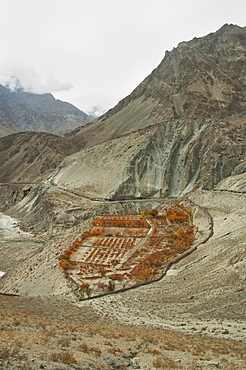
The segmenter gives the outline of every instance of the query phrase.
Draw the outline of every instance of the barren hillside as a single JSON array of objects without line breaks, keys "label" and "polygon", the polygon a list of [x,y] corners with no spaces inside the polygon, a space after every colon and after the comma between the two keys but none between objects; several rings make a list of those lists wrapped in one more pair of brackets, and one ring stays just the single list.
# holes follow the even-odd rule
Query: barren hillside
[{"label": "barren hillside", "polygon": [[[8,309],[8,314],[2,312],[1,356],[5,364],[9,364],[9,368],[25,362],[33,369],[42,364],[53,370],[57,366],[68,369],[74,366],[86,366],[90,368],[113,369],[117,366],[133,369],[139,365],[141,369],[176,368],[204,368],[214,366],[224,369],[244,369],[245,357],[245,225],[245,195],[228,191],[198,191],[190,193],[188,198],[205,209],[211,217],[212,224],[202,214],[196,213],[195,222],[202,239],[213,232],[208,241],[198,246],[197,250],[171,267],[167,274],[161,281],[129,291],[78,303],[78,297],[73,295],[70,283],[65,277],[58,265],[57,256],[84,230],[88,229],[88,223],[79,221],[86,214],[112,213],[122,211],[123,204],[87,203],[80,198],[63,193],[56,193],[52,196],[56,205],[54,212],[57,218],[52,231],[52,239],[49,234],[35,235],[35,248],[31,239],[1,241],[2,270],[8,253],[8,246],[12,246],[10,269],[0,281],[1,292],[18,294],[22,297],[10,298],[0,297],[3,308]],[[61,213],[64,206],[70,209],[65,219]],[[28,347],[22,345],[18,338],[27,341]],[[15,245],[21,253],[13,254]],[[147,203],[138,203],[144,209]],[[129,202],[128,210],[134,206]],[[32,296],[28,301],[24,296]],[[27,337],[34,338],[31,343]],[[21,327],[21,336],[17,335]],[[50,335],[46,335],[47,329]]]},{"label": "barren hillside", "polygon": [[106,142],[76,153],[65,160],[61,166],[60,170],[51,176],[52,183],[90,197],[113,199],[160,197],[177,197],[188,192],[198,185],[210,190],[224,178],[245,172],[245,148],[246,136],[244,123],[234,124],[226,122],[207,120],[198,120],[190,119],[185,121],[166,122],[162,124],[155,125],[147,129],[143,129]]},{"label": "barren hillside", "polygon": [[64,186],[75,192],[91,197],[113,199],[180,196],[199,186],[209,190],[226,177],[243,173],[246,167],[245,146],[246,138],[245,131],[246,115],[245,77],[246,63],[246,28],[225,24],[220,30],[204,37],[181,43],[170,52],[167,52],[162,62],[132,93],[99,119],[71,133],[68,137],[82,144],[86,149],[67,158],[61,169],[52,176],[52,182],[60,186]]},{"label": "barren hillside", "polygon": [[36,183],[47,177],[59,165],[63,158],[79,150],[78,146],[69,140],[50,134],[29,132],[25,133],[12,134],[2,138],[0,138],[0,150],[1,154],[0,161],[0,183]]}]

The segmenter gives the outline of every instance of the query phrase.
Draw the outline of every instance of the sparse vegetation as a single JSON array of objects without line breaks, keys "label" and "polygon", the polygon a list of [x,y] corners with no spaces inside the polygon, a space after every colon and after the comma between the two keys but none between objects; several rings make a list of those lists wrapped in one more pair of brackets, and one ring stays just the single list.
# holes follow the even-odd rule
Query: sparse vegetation
[{"label": "sparse vegetation", "polygon": [[50,361],[55,362],[61,362],[68,365],[74,364],[76,362],[73,354],[67,351],[66,352],[62,352],[52,353],[50,355]]},{"label": "sparse vegetation", "polygon": [[[116,364],[127,367],[133,358],[141,357],[143,353],[151,355],[152,368],[177,368],[177,364],[182,368],[187,368],[188,363],[198,366],[200,361],[215,361],[220,363],[222,368],[243,369],[245,361],[245,344],[227,339],[218,339],[201,336],[197,333],[195,337],[184,333],[168,332],[162,329],[158,329],[142,326],[115,324],[111,318],[97,316],[91,308],[81,308],[71,305],[63,299],[48,298],[44,299],[33,298],[29,299],[0,296],[1,301],[0,310],[1,325],[0,348],[0,367],[8,365],[9,368],[19,368],[23,362],[27,369],[36,369],[41,365],[60,366],[77,364],[75,366],[95,369],[97,365],[108,369],[110,361],[115,360]],[[18,318],[19,326],[15,326],[13,318]],[[108,362],[101,356],[107,354]],[[182,361],[177,363],[177,353]],[[134,356],[132,351],[134,347]]]}]

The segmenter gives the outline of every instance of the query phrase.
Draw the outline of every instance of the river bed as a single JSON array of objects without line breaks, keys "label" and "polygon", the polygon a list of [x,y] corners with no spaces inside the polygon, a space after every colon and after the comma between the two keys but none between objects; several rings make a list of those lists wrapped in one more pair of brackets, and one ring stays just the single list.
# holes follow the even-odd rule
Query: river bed
[{"label": "river bed", "polygon": [[30,236],[30,234],[23,231],[18,227],[18,221],[15,219],[11,217],[0,212],[0,240],[8,238],[14,238],[24,236]]},{"label": "river bed", "polygon": [[[6,257],[6,253],[11,254],[13,258],[11,259],[18,262],[18,256],[20,252],[23,248],[26,249],[20,242],[21,240],[25,241],[24,237],[30,237],[32,234],[23,231],[19,228],[18,224],[18,220],[11,217],[0,212],[0,248],[1,252],[2,260],[0,258],[0,279],[5,273],[3,270],[7,271],[11,266],[11,263],[9,263],[14,261],[9,261]],[[17,248],[15,242],[18,242],[18,246]],[[31,245],[28,249],[32,251]],[[15,254],[17,255],[15,259]]]}]

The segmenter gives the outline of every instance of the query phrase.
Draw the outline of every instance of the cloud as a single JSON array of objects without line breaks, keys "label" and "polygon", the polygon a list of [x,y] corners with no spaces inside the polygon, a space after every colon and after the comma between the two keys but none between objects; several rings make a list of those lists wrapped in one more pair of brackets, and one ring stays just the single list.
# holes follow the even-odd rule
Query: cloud
[{"label": "cloud", "polygon": [[102,115],[107,111],[100,106],[95,106],[93,107],[88,111],[87,110],[87,114],[95,117],[98,117]]},{"label": "cloud", "polygon": [[21,83],[20,80],[13,76],[3,75],[5,74],[0,74],[0,84],[8,88],[9,90],[14,91],[20,90],[24,90],[24,88]]},{"label": "cloud", "polygon": [[72,90],[73,86],[71,82],[67,80],[62,80],[58,78],[52,73],[44,74],[38,73],[34,67],[30,65],[23,63],[12,61],[12,63],[5,63],[1,65],[0,84],[6,87],[13,91],[20,89],[22,90],[39,94],[48,93],[53,93]]},{"label": "cloud", "polygon": [[53,91],[51,92],[67,91],[73,88],[73,86],[71,82],[69,81],[61,81],[51,74],[49,74],[45,85],[43,85],[43,88],[47,90],[47,92]]}]

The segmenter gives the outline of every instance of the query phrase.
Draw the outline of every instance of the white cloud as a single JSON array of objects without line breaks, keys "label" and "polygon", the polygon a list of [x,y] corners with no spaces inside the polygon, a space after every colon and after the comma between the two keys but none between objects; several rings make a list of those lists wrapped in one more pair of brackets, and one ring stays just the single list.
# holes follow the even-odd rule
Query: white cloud
[{"label": "white cloud", "polygon": [[10,76],[2,74],[0,74],[0,84],[6,87],[12,91],[15,91],[19,89],[23,89],[23,86],[22,86],[20,81],[15,77],[14,76]]},{"label": "white cloud", "polygon": [[70,90],[73,86],[71,82],[69,81],[62,81],[55,77],[51,74],[49,74],[47,80],[46,85],[44,85],[44,88],[48,91],[57,92],[62,91],[66,91]]},{"label": "white cloud", "polygon": [[36,71],[32,66],[21,63],[14,65],[10,66],[10,62],[7,67],[2,67],[2,69],[5,73],[0,74],[0,84],[7,87],[11,90],[14,91],[21,88],[25,91],[30,91],[34,93],[41,94],[51,92],[55,93],[65,91],[71,90],[73,87],[72,83],[69,81],[60,80],[51,73],[46,76],[42,78]]},{"label": "white cloud", "polygon": [[87,114],[97,117],[98,117],[104,114],[105,113],[105,109],[104,109],[100,106],[95,106],[90,109],[92,110],[87,111]]}]

